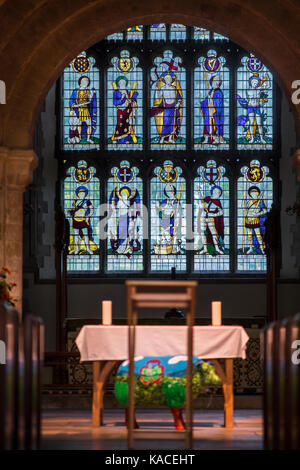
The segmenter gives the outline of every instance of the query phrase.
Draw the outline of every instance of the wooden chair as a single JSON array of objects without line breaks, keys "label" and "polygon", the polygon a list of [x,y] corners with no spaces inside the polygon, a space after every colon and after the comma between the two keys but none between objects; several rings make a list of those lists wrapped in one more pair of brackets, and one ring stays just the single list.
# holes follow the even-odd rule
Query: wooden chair
[{"label": "wooden chair", "polygon": [[40,445],[41,415],[41,398],[40,394],[41,384],[40,372],[43,359],[44,349],[44,325],[40,319],[27,314],[24,321],[24,357],[25,361],[24,365],[25,375],[24,379],[25,389],[25,399],[24,403],[25,411],[24,415],[25,419],[25,449],[39,449]]},{"label": "wooden chair", "polygon": [[[186,448],[191,450],[193,443],[193,438],[192,434],[193,426],[192,373],[193,364],[192,359],[193,330],[192,327],[194,323],[197,281],[126,281],[127,295],[127,316],[129,328],[129,393],[128,448],[133,449],[134,443],[134,439],[138,434],[142,435],[143,431],[133,429],[134,425],[134,366],[135,344],[135,327],[138,322],[138,315],[137,313],[139,308],[162,308],[166,309],[175,308],[179,308],[186,309],[187,313],[186,317],[188,329],[187,354],[188,358],[187,365],[186,413],[186,422],[187,430],[183,431],[185,438]],[[172,432],[172,437],[177,437],[180,431],[176,431],[176,436]]]},{"label": "wooden chair", "polygon": [[13,309],[6,307],[1,301],[0,306],[0,337],[2,349],[5,354],[5,364],[0,364],[0,391],[1,395],[0,404],[0,449],[17,449],[18,447],[19,394],[18,367],[19,330],[18,313]]}]

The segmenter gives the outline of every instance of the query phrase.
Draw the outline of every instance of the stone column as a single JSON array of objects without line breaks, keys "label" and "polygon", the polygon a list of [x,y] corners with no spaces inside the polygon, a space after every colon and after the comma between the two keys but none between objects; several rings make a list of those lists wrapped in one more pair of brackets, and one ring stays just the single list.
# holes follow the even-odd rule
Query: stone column
[{"label": "stone column", "polygon": [[296,170],[297,176],[298,181],[300,182],[300,149],[297,149],[294,154],[293,159],[293,164]]},{"label": "stone column", "polygon": [[10,149],[5,147],[0,147],[0,268],[5,265],[11,270],[11,275],[8,280],[17,284],[12,292],[13,296],[17,300],[16,307],[20,313],[22,312],[23,256],[23,193],[26,187],[31,183],[34,169],[36,168],[38,160],[36,155],[33,150]]}]

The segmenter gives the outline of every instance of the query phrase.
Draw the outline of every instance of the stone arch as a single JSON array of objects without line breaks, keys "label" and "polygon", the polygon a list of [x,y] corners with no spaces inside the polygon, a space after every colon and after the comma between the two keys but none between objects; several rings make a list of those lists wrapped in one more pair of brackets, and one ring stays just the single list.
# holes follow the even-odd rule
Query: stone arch
[{"label": "stone arch", "polygon": [[71,59],[79,52],[111,33],[136,24],[149,24],[159,21],[184,23],[188,25],[202,26],[230,36],[236,42],[245,48],[257,53],[272,70],[277,80],[288,97],[294,114],[298,136],[300,132],[300,108],[291,102],[291,84],[295,80],[300,69],[300,33],[298,26],[300,19],[300,9],[293,0],[288,1],[254,0],[248,3],[241,0],[185,0],[173,0],[171,12],[169,3],[165,0],[153,0],[149,2],[142,0],[128,0],[125,4],[119,0],[104,2],[100,0],[75,0],[63,4],[58,0],[41,0],[23,3],[17,0],[0,3],[0,17],[3,23],[2,38],[0,46],[1,79],[5,81],[7,92],[7,100],[0,118],[0,145],[12,148],[26,149],[31,148],[35,123],[42,103],[51,85],[55,82]]}]

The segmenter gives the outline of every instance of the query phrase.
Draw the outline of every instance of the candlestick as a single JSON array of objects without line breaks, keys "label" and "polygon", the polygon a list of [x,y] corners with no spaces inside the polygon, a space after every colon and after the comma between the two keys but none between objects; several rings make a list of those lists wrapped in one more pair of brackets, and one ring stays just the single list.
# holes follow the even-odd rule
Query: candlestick
[{"label": "candlestick", "polygon": [[110,300],[106,300],[102,301],[102,324],[105,325],[111,325],[112,323],[112,301]]},{"label": "candlestick", "polygon": [[213,301],[212,303],[211,301],[211,306],[212,324],[214,326],[220,326],[222,323],[222,302],[220,301]]}]

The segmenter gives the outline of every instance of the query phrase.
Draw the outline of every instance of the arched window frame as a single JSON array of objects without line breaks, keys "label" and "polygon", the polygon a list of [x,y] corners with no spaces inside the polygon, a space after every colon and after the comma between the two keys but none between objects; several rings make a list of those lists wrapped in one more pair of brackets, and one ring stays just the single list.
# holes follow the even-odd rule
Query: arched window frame
[{"label": "arched window frame", "polygon": [[[273,149],[256,151],[248,150],[237,150],[236,137],[237,107],[235,103],[237,71],[241,64],[241,59],[250,53],[228,39],[214,40],[214,32],[209,32],[209,40],[195,40],[192,26],[186,28],[186,40],[170,41],[170,25],[166,25],[167,40],[150,40],[150,26],[143,26],[143,40],[126,40],[126,32],[123,33],[123,40],[103,40],[86,51],[88,56],[92,56],[100,72],[100,150],[79,151],[73,150],[64,151],[62,147],[62,98],[63,76],[57,89],[58,114],[55,152],[58,163],[59,181],[63,181],[69,167],[74,166],[81,160],[85,160],[96,169],[100,181],[101,201],[106,201],[107,189],[107,180],[113,167],[119,166],[122,160],[126,160],[139,169],[139,175],[144,181],[143,203],[148,206],[151,176],[155,167],[162,164],[166,160],[171,160],[175,166],[180,166],[186,179],[186,190],[187,202],[192,204],[193,184],[198,167],[206,165],[209,159],[224,167],[230,183],[230,272],[193,273],[193,250],[187,251],[187,272],[177,274],[177,278],[188,278],[203,279],[208,278],[235,279],[264,278],[266,274],[252,271],[246,273],[238,272],[237,267],[236,241],[237,207],[237,180],[241,174],[241,168],[250,164],[252,160],[256,159],[269,168],[269,175],[273,180],[273,193],[274,201],[278,201],[279,193],[279,161],[281,149],[280,144],[280,90],[274,79],[273,100]],[[111,59],[125,49],[133,56],[139,57],[139,65],[143,70],[143,100],[144,104],[143,115],[143,150],[106,150],[107,126],[105,107],[106,99],[106,71],[111,65]],[[186,73],[186,150],[167,151],[150,150],[149,110],[151,106],[150,98],[149,75],[155,57],[162,56],[164,50],[173,50],[173,55],[182,57]],[[230,139],[229,150],[193,150],[193,138],[194,115],[193,108],[193,81],[194,69],[199,66],[198,59],[205,56],[210,49],[216,50],[219,56],[223,56],[230,71]],[[70,277],[90,280],[95,278],[122,280],[138,276],[148,278],[169,278],[171,273],[153,272],[150,268],[150,240],[144,240],[144,270],[137,272],[106,272],[106,241],[100,240],[100,272],[83,272],[69,273]],[[62,192],[58,185],[58,198],[62,201]]]}]

